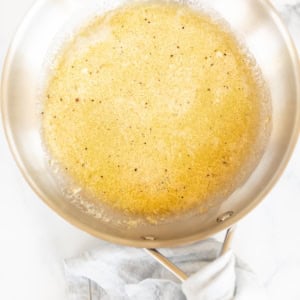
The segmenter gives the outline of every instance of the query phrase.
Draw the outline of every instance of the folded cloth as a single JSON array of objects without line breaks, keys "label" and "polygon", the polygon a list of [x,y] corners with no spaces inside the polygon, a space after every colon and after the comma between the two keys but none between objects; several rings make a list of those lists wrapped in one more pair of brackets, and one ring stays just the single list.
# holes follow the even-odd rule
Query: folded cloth
[{"label": "folded cloth", "polygon": [[103,242],[97,249],[86,252],[78,257],[65,260],[65,268],[69,291],[69,300],[170,300],[227,300],[231,299],[238,300],[260,300],[267,299],[264,288],[258,282],[251,270],[230,251],[219,257],[217,257],[222,244],[212,239],[210,239],[189,246],[158,250],[190,276],[182,285],[177,278],[141,249],[117,246]]}]

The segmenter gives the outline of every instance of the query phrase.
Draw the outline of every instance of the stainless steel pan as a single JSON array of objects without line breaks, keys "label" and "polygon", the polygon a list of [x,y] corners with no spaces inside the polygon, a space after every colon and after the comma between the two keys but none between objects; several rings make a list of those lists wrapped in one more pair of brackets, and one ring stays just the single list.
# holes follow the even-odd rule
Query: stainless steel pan
[{"label": "stainless steel pan", "polygon": [[264,197],[276,182],[286,166],[297,139],[300,121],[300,83],[299,64],[295,48],[284,26],[275,10],[267,0],[219,0],[201,1],[205,7],[209,7],[216,11],[227,21],[235,32],[242,37],[259,64],[271,92],[273,111],[273,127],[271,137],[264,156],[248,181],[220,205],[211,209],[207,213],[184,220],[179,218],[173,222],[159,225],[146,224],[129,229],[118,225],[114,222],[108,223],[99,218],[95,218],[71,203],[61,192],[45,160],[39,129],[39,118],[36,112],[36,92],[47,52],[59,35],[63,35],[65,28],[72,28],[95,11],[105,7],[112,8],[117,1],[79,0],[44,0],[36,2],[27,15],[16,34],[8,53],[5,64],[2,81],[2,114],[4,127],[11,150],[20,169],[29,184],[44,202],[69,222],[95,236],[111,242],[130,246],[148,248],[174,246],[193,242],[203,239],[231,226],[253,209]]}]

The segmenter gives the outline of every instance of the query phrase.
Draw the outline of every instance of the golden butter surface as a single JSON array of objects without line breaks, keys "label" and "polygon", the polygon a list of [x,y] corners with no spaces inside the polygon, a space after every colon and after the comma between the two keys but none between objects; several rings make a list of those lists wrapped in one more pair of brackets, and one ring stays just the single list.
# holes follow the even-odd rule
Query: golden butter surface
[{"label": "golden butter surface", "polygon": [[253,65],[241,49],[233,35],[209,17],[194,12],[186,7],[155,3],[125,7],[96,18],[76,34],[72,40],[65,45],[57,59],[57,64],[50,76],[44,99],[43,134],[46,146],[51,156],[58,161],[67,174],[92,197],[122,211],[145,216],[161,216],[179,213],[198,207],[219,196],[226,196],[233,190],[240,178],[248,177],[251,168],[247,164],[255,164],[260,155],[261,149],[259,139],[264,128],[262,124],[264,119],[262,105],[265,101],[260,83],[253,70]]}]

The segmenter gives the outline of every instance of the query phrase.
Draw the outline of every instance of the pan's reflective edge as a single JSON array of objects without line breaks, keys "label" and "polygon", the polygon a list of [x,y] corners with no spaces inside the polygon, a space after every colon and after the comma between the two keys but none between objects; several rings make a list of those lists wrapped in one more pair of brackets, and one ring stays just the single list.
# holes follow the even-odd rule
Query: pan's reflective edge
[{"label": "pan's reflective edge", "polygon": [[[190,243],[206,238],[230,226],[243,217],[259,204],[276,182],[285,168],[295,146],[299,132],[300,122],[300,70],[297,52],[287,31],[276,11],[267,0],[217,0],[209,1],[210,6],[221,14],[237,32],[245,37],[246,44],[257,60],[271,89],[273,104],[273,116],[274,126],[270,142],[262,161],[246,184],[237,191],[219,207],[213,209],[205,216],[179,223],[155,227],[151,226],[128,230],[110,226],[81,212],[63,199],[49,173],[41,153],[39,142],[40,137],[35,115],[35,90],[48,46],[61,27],[65,25],[68,17],[81,15],[86,16],[94,9],[93,4],[99,1],[90,0],[90,7],[84,0],[68,1],[48,1],[37,1],[20,26],[9,49],[4,65],[1,88],[1,104],[2,118],[6,136],[12,153],[18,166],[26,180],[39,197],[50,207],[67,221],[93,235],[110,242],[131,246],[149,248],[173,246]],[[218,217],[225,213],[228,218],[217,223]],[[82,9],[85,4],[86,12]]]}]

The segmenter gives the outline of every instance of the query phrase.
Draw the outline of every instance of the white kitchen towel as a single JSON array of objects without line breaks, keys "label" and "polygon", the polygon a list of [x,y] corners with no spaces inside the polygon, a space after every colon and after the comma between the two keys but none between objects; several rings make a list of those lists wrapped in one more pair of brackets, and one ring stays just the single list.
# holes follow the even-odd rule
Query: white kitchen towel
[{"label": "white kitchen towel", "polygon": [[167,270],[141,249],[117,246],[103,242],[97,249],[86,252],[78,257],[65,260],[65,270],[68,283],[70,300],[189,300],[263,300],[267,299],[264,288],[258,282],[252,271],[230,251],[218,258],[221,244],[213,239],[209,239],[193,245],[159,250],[175,264],[188,274],[189,278],[182,284]]}]

